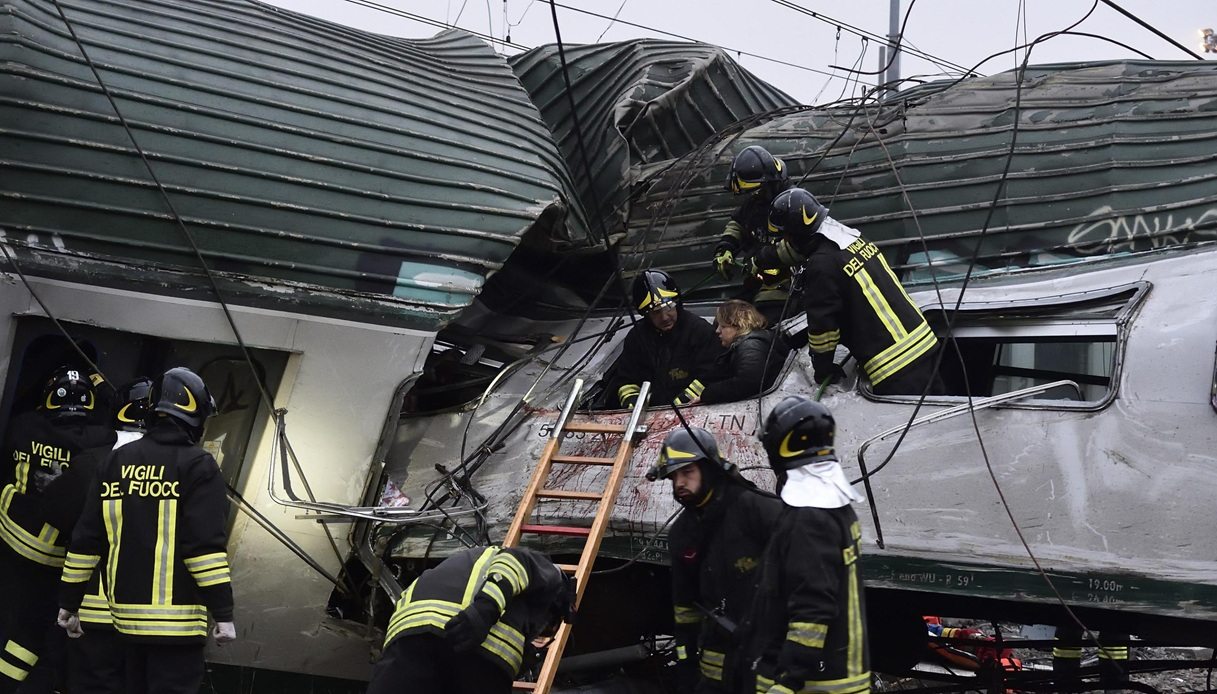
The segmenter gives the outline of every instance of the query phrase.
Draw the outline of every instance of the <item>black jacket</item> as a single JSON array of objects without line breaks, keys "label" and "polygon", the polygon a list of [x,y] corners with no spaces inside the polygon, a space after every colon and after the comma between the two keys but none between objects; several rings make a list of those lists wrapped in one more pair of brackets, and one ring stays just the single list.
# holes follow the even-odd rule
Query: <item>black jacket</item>
[{"label": "black jacket", "polygon": [[775,340],[774,332],[766,329],[752,331],[734,341],[716,362],[714,381],[707,383],[700,397],[702,403],[707,404],[738,401],[756,396],[772,385],[785,363],[789,350],[784,340]]},{"label": "black jacket", "polygon": [[865,634],[866,621],[863,586],[857,561],[861,531],[852,506],[833,509],[785,507],[764,557],[756,599],[741,629],[741,663],[757,663],[757,690],[764,691],[776,683],[795,692],[833,692],[837,694],[858,694],[870,691],[869,657]]},{"label": "black jacket", "polygon": [[[669,535],[675,621],[679,644],[689,658],[700,651],[700,667],[703,677],[716,681],[724,681],[725,656],[736,647],[728,623],[739,625],[752,603],[758,577],[759,562],[782,509],[781,501],[740,482],[720,481],[703,509],[685,509],[676,520]],[[707,615],[706,611],[713,612],[719,620]]]},{"label": "black jacket", "polygon": [[149,642],[172,643],[201,642],[206,639],[208,611],[217,622],[232,621],[233,601],[226,545],[228,506],[225,483],[213,456],[190,442],[186,434],[172,420],[162,419],[142,438],[113,451],[100,470],[75,529],[61,578],[60,606],[73,612],[79,609],[93,571],[104,570],[110,587],[109,604],[115,629],[126,637]]},{"label": "black jacket", "polygon": [[754,275],[745,275],[743,282],[744,292],[741,297],[754,303],[785,302],[789,295],[791,274],[789,267],[778,263],[760,264],[759,258],[773,245],[768,242],[766,230],[770,203],[760,196],[752,195],[734,212],[716,246],[716,254],[728,249],[736,256],[752,256],[758,259],[757,265],[760,272]]},{"label": "black jacket", "polygon": [[547,626],[552,618],[552,607],[566,586],[560,571],[544,554],[523,548],[476,547],[456,553],[434,567],[423,572],[399,597],[386,633],[385,648],[395,639],[405,635],[424,633],[442,636],[448,622],[483,593],[492,592],[507,605],[477,652],[514,677],[519,672],[527,644]]},{"label": "black jacket", "polygon": [[[74,460],[83,450],[112,445],[115,439],[115,432],[108,426],[85,423],[52,422],[42,411],[22,413],[10,422],[8,440],[3,456],[5,462],[13,466],[6,471],[5,483],[0,495],[0,537],[18,555],[32,562],[55,568],[63,566],[70,528],[62,529],[49,521],[47,503],[43,493],[61,476],[70,473]],[[79,513],[79,508],[55,508],[51,512]]]},{"label": "black jacket", "polygon": [[827,238],[817,237],[808,254],[805,274],[815,291],[804,291],[804,303],[807,317],[809,349],[814,361],[817,357],[830,359],[839,343],[845,344],[874,386],[905,369],[937,347],[937,339],[918,307],[912,301],[876,246],[862,237],[843,250]]},{"label": "black jacket", "polygon": [[628,332],[623,342],[622,351],[612,368],[606,395],[613,406],[624,406],[619,399],[620,388],[628,385],[639,386],[645,381],[652,381],[650,404],[657,405],[669,403],[695,379],[704,380],[713,373],[716,359],[721,352],[719,341],[711,324],[681,307],[675,326],[665,334],[657,331],[644,316]]}]

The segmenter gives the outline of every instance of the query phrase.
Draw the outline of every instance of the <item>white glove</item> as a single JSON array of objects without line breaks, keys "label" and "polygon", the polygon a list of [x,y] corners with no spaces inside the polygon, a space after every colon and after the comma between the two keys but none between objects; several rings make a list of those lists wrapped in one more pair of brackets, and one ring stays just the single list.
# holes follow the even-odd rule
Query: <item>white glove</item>
[{"label": "white glove", "polygon": [[57,621],[57,625],[65,629],[69,638],[80,638],[83,634],[77,614],[61,608],[58,612]]},{"label": "white glove", "polygon": [[234,622],[217,622],[213,630],[212,634],[217,645],[225,644],[236,640],[236,631]]}]

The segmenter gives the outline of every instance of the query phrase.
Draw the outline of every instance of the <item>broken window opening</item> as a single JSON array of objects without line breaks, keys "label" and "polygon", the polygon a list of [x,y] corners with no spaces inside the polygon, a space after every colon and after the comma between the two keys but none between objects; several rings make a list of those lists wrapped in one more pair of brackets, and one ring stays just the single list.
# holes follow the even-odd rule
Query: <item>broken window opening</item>
[{"label": "broken window opening", "polygon": [[[951,339],[941,341],[944,352],[939,372],[946,397],[987,397],[1060,380],[1071,380],[1079,387],[1060,387],[1035,397],[1037,401],[1053,401],[1053,406],[1101,406],[1115,396],[1124,339],[1123,327],[1150,286],[1145,282],[1101,290],[1015,301],[962,303],[955,319]],[[946,332],[947,319],[955,306],[923,307],[927,319],[941,339]],[[863,391],[873,398],[867,385]]]},{"label": "broken window opening", "polygon": [[504,367],[506,363],[485,356],[486,349],[482,344],[476,344],[466,349],[456,345],[437,341],[425,361],[423,372],[406,395],[402,405],[401,416],[406,417],[428,415],[458,410],[479,398]]}]

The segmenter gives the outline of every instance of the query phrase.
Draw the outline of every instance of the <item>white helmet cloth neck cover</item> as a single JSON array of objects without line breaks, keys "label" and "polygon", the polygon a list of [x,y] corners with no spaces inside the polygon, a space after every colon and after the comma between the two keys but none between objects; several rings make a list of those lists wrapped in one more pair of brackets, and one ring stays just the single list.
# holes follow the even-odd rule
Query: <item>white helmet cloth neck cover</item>
[{"label": "white helmet cloth neck cover", "polygon": [[785,503],[794,507],[839,508],[862,499],[851,487],[839,463],[832,460],[824,460],[799,467],[787,471],[787,480],[781,491],[780,496]]},{"label": "white helmet cloth neck cover", "polygon": [[823,235],[843,250],[845,249],[860,237],[860,232],[854,228],[844,225],[830,216],[825,218],[819,229],[816,233]]}]

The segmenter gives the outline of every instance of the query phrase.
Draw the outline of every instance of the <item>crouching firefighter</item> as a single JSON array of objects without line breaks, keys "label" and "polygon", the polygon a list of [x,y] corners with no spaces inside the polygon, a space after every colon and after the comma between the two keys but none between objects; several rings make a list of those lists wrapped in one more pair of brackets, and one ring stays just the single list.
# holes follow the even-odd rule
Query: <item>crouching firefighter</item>
[{"label": "crouching firefighter", "polygon": [[767,418],[760,437],[777,478],[784,508],[763,558],[756,599],[741,628],[743,663],[754,668],[757,694],[786,694],[820,692],[836,694],[861,694],[871,692],[863,587],[858,567],[860,527],[850,502],[858,500],[837,461],[833,447],[835,423],[829,409],[805,396],[790,396],[780,401]]},{"label": "crouching firefighter", "polygon": [[715,694],[738,691],[731,673],[726,672],[727,657],[736,647],[735,630],[753,600],[760,558],[783,507],[779,499],[762,492],[740,475],[736,467],[721,456],[714,437],[703,428],[674,429],[665,439],[657,462],[647,473],[648,480],[671,479],[674,498],[684,507],[669,535],[678,662],[677,673],[680,693]]},{"label": "crouching firefighter", "polygon": [[372,672],[368,694],[396,694],[404,690],[438,694],[509,694],[523,663],[526,649],[536,639],[552,636],[563,621],[572,622],[577,596],[575,582],[542,553],[524,548],[477,547],[461,551],[420,575],[399,598],[387,629],[384,653]]}]

